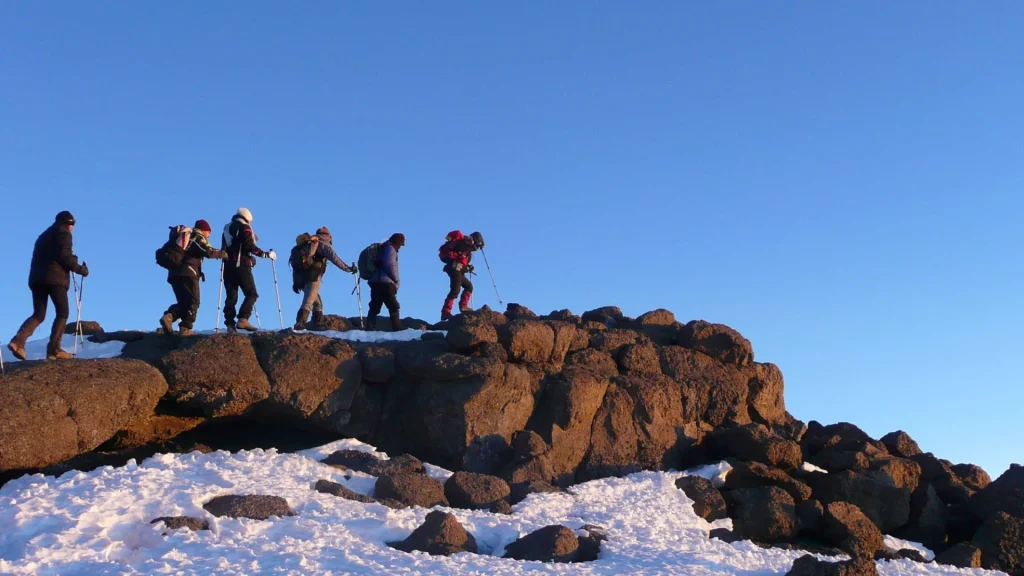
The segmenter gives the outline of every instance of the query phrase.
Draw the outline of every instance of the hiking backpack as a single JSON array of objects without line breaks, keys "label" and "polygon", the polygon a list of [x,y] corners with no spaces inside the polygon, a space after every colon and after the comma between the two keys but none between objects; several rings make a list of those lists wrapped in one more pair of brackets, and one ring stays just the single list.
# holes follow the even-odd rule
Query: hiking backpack
[{"label": "hiking backpack", "polygon": [[365,248],[360,254],[358,259],[357,266],[359,270],[359,276],[364,280],[371,280],[380,264],[380,259],[378,255],[381,243],[373,243]]},{"label": "hiking backpack", "polygon": [[307,233],[302,233],[296,239],[296,245],[292,250],[290,255],[289,262],[293,269],[303,271],[307,271],[312,269],[318,265],[315,256],[316,256],[319,243],[319,237],[315,235],[311,235]]},{"label": "hiking backpack", "polygon": [[442,263],[449,264],[453,262],[457,257],[456,242],[464,238],[464,235],[458,230],[454,230],[447,235],[445,239],[445,243],[440,246],[439,251],[439,258]]},{"label": "hiking backpack", "polygon": [[157,265],[168,270],[173,270],[178,268],[183,264],[185,253],[185,248],[189,245],[192,230],[184,225],[169,226],[170,233],[168,241],[156,251],[155,256]]}]

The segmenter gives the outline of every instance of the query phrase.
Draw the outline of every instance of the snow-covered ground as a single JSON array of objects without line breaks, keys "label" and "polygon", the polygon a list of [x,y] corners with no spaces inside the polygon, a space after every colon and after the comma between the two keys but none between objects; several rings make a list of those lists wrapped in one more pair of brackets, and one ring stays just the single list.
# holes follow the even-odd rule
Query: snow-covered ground
[{"label": "snow-covered ground", "polygon": [[[733,575],[784,574],[802,553],[763,549],[748,542],[732,545],[708,538],[709,529],[730,526],[729,520],[708,524],[693,513],[690,500],[673,483],[683,473],[647,472],[581,484],[562,494],[536,494],[514,507],[512,516],[460,510],[450,510],[477,540],[481,553],[441,557],[395,551],[384,543],[403,539],[423,521],[429,510],[419,508],[396,511],[377,504],[362,504],[313,491],[314,482],[329,478],[361,493],[372,493],[374,478],[356,473],[348,481],[340,470],[318,463],[319,459],[338,449],[351,448],[373,452],[373,448],[348,439],[300,453],[288,454],[259,450],[228,453],[161,455],[120,468],[102,468],[89,473],[70,472],[60,477],[25,476],[0,487],[0,573],[33,575],[152,574],[547,574],[640,574]],[[610,537],[596,562],[570,565],[527,563],[499,558],[507,545],[525,533],[557,522],[575,529],[586,523],[605,527]],[[202,504],[217,495],[233,494],[270,494],[286,498],[297,516],[260,521],[216,518],[203,511]],[[917,574],[980,574],[984,572],[904,561],[878,563],[880,573],[889,576]],[[164,526],[149,524],[155,516],[193,515],[210,521],[211,531],[191,532],[183,528],[163,536]],[[727,470],[710,466],[699,473],[714,478]],[[429,474],[443,480],[449,472],[430,466]]]},{"label": "snow-covered ground", "polygon": [[[306,333],[350,341],[360,342],[411,341],[421,339],[428,331],[408,329],[398,332],[383,332],[355,330],[345,332],[329,331],[321,332],[299,331],[296,333]],[[76,359],[116,358],[120,356],[125,344],[121,342],[93,343],[86,336],[84,344],[79,340]],[[25,347],[28,360],[45,360],[46,354],[47,338],[28,341]],[[75,351],[75,337],[70,335],[64,337],[62,341],[62,348],[70,353]],[[17,361],[4,344],[1,354],[4,363]],[[197,334],[213,335],[214,331],[202,331]],[[435,332],[442,335],[446,332]],[[278,330],[266,330],[275,332]]]}]

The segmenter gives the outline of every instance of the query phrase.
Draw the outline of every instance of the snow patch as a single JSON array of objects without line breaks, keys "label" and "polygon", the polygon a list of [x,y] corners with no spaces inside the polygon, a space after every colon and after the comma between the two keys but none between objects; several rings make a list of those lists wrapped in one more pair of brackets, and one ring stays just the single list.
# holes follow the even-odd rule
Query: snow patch
[{"label": "snow patch", "polygon": [[828,472],[824,469],[814,465],[807,462],[803,462],[800,469],[805,472],[812,472],[823,473],[827,474]]},{"label": "snow patch", "polygon": [[[90,342],[86,336],[84,345],[79,340],[76,359],[92,359],[115,358],[120,356],[125,345],[123,342],[114,342],[98,343]],[[40,339],[27,342],[25,346],[26,355],[28,360],[45,360],[48,339]],[[69,353],[75,352],[75,335],[65,335],[62,339],[62,348]],[[2,352],[2,358],[5,363],[18,361],[4,345]]]},{"label": "snow patch", "polygon": [[689,476],[697,476],[711,481],[715,487],[720,488],[723,486],[729,473],[733,467],[727,462],[723,461],[716,464],[707,465],[685,471],[685,474]]},{"label": "snow patch", "polygon": [[896,552],[902,550],[912,550],[920,552],[924,555],[925,559],[930,561],[935,558],[935,553],[931,550],[922,544],[901,539],[888,535],[884,535],[884,545],[891,551]]}]

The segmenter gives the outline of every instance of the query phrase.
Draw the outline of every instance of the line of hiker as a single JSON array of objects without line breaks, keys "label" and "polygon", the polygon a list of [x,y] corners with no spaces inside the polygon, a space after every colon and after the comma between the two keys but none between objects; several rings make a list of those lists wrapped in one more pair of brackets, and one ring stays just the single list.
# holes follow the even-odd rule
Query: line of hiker
[{"label": "line of hiker", "polygon": [[[212,228],[206,220],[197,220],[192,227],[181,225],[169,227],[168,239],[156,252],[156,263],[167,271],[167,279],[175,298],[158,322],[164,334],[192,335],[201,300],[200,282],[207,281],[202,265],[205,259],[219,260],[221,286],[226,292],[223,311],[225,327],[229,332],[258,330],[250,321],[259,297],[253,272],[258,258],[269,259],[274,267],[276,289],[276,256],[275,250],[264,250],[257,245],[259,239],[252,227],[253,215],[247,208],[240,208],[224,228],[219,249],[210,244]],[[358,261],[350,264],[341,259],[333,246],[333,237],[325,225],[312,234],[304,233],[298,236],[288,260],[292,273],[292,291],[303,296],[295,318],[294,330],[304,330],[311,319],[315,326],[325,317],[321,286],[329,263],[360,278],[370,285],[370,300],[365,329],[376,330],[378,315],[386,306],[393,331],[402,330],[398,294],[400,287],[399,252],[406,242],[404,234],[395,232],[384,242],[371,244],[360,253]],[[66,359],[72,356],[60,348],[69,315],[68,292],[71,286],[71,274],[89,275],[88,267],[73,254],[72,240],[75,218],[64,210],[37,239],[33,252],[29,281],[34,311],[7,346],[17,359],[26,360],[25,347],[27,340],[45,319],[48,299],[53,302],[56,313],[46,351],[47,359]],[[472,254],[485,246],[479,231],[467,236],[455,229],[448,234],[439,250],[444,272],[449,277],[449,291],[441,308],[441,320],[450,320],[457,299],[460,313],[469,311],[474,287],[469,275],[473,273]],[[238,307],[239,290],[244,298]]]}]

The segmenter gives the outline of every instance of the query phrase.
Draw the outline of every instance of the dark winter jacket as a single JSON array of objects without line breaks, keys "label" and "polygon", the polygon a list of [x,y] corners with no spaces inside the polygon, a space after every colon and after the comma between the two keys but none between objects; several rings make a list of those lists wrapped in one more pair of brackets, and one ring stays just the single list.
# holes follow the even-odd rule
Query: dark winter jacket
[{"label": "dark winter jacket", "polygon": [[263,255],[264,251],[256,245],[256,237],[251,228],[242,217],[236,216],[226,228],[223,237],[222,249],[227,252],[228,256],[226,266],[231,267],[247,267],[251,268],[255,266],[255,258]]},{"label": "dark winter jacket", "polygon": [[58,286],[66,289],[70,287],[70,273],[81,273],[82,269],[78,262],[78,258],[73,254],[72,234],[66,225],[54,223],[38,237],[33,252],[29,278],[29,286]]},{"label": "dark winter jacket", "polygon": [[396,286],[396,290],[400,285],[398,251],[391,242],[386,242],[380,245],[377,256],[380,262],[373,276],[369,282],[374,283],[392,284]]},{"label": "dark winter jacket", "polygon": [[[202,261],[206,258],[214,258],[219,259],[223,257],[224,252],[213,248],[205,237],[203,237],[198,231],[194,231],[186,248],[181,267],[175,270],[168,271],[168,280],[175,277],[186,277],[198,279],[202,276]],[[170,233],[170,239],[173,240],[176,235],[173,229]]]}]

